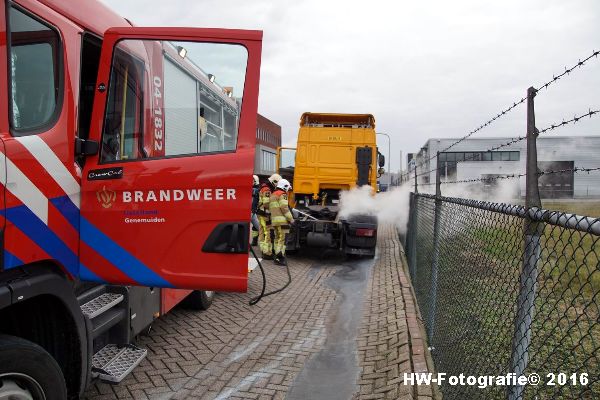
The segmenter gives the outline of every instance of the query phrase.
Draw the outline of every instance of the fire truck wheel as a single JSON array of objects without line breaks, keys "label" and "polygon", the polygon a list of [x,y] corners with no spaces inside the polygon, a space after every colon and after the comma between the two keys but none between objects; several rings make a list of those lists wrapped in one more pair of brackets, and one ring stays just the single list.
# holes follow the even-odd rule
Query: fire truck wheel
[{"label": "fire truck wheel", "polygon": [[186,300],[186,304],[190,308],[196,310],[207,310],[211,305],[213,301],[215,291],[203,291],[195,290],[188,296]]},{"label": "fire truck wheel", "polygon": [[37,344],[14,336],[0,335],[0,399],[5,398],[17,400],[41,399],[52,400],[63,400],[67,398],[67,394],[65,382],[62,372],[58,364],[50,354]]}]

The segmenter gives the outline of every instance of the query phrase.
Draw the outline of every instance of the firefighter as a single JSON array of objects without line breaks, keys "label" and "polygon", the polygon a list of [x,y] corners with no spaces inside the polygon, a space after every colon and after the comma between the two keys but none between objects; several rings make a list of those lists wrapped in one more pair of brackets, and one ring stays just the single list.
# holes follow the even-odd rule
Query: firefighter
[{"label": "firefighter", "polygon": [[252,199],[251,216],[251,229],[252,245],[256,245],[257,240],[259,235],[259,222],[256,215],[259,201],[259,179],[257,175],[253,175]]},{"label": "firefighter", "polygon": [[271,217],[271,224],[273,227],[275,235],[274,248],[274,262],[279,265],[288,265],[285,258],[286,242],[286,236],[290,229],[290,226],[294,223],[294,219],[288,205],[288,193],[291,189],[291,184],[285,179],[281,179],[277,185],[276,190],[271,194],[269,206]]},{"label": "firefighter", "polygon": [[260,248],[262,253],[263,259],[273,259],[272,250],[270,214],[269,206],[271,194],[275,189],[277,185],[282,178],[279,174],[273,174],[267,181],[260,186],[259,193],[259,201],[257,209],[257,213],[259,222],[259,234],[258,239]]}]

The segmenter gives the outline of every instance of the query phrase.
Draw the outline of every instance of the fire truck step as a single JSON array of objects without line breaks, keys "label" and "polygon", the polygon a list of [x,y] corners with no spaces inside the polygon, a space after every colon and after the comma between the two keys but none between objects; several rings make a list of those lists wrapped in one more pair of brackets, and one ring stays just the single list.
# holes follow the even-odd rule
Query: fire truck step
[{"label": "fire truck step", "polygon": [[124,297],[122,294],[112,293],[104,293],[99,296],[87,302],[81,306],[82,313],[91,319],[103,313],[114,306],[123,301]]},{"label": "fire truck step", "polygon": [[121,382],[147,355],[147,350],[132,345],[118,346],[114,344],[108,344],[95,354],[92,361],[92,371],[93,377],[106,381],[117,383]]}]

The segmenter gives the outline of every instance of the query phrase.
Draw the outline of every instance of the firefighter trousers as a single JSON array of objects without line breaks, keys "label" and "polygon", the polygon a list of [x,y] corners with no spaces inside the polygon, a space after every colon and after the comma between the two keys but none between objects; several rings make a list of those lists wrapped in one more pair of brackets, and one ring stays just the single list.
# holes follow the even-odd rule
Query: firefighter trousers
[{"label": "firefighter trousers", "polygon": [[269,218],[265,216],[258,215],[259,225],[258,240],[259,244],[262,254],[268,256],[272,255],[271,229],[268,224]]},{"label": "firefighter trousers", "polygon": [[287,227],[285,228],[281,226],[275,226],[274,229],[275,234],[274,247],[274,252],[277,256],[277,254],[281,254],[285,257],[286,243],[286,237],[289,230]]}]

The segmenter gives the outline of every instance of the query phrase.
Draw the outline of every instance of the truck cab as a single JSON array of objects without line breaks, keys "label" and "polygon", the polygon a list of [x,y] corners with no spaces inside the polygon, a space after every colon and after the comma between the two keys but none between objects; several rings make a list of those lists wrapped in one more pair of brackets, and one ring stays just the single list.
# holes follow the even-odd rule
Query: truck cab
[{"label": "truck cab", "polygon": [[306,247],[340,248],[347,254],[373,256],[375,251],[377,222],[375,216],[365,215],[352,215],[342,219],[338,217],[339,209],[340,192],[358,187],[370,187],[374,194],[377,189],[377,181],[383,156],[377,150],[375,126],[375,118],[370,114],[342,114],[312,113],[306,112],[301,117],[296,148],[280,148],[278,152],[278,172],[285,178],[293,182],[293,204],[296,209],[298,222],[288,238],[288,249]]}]

